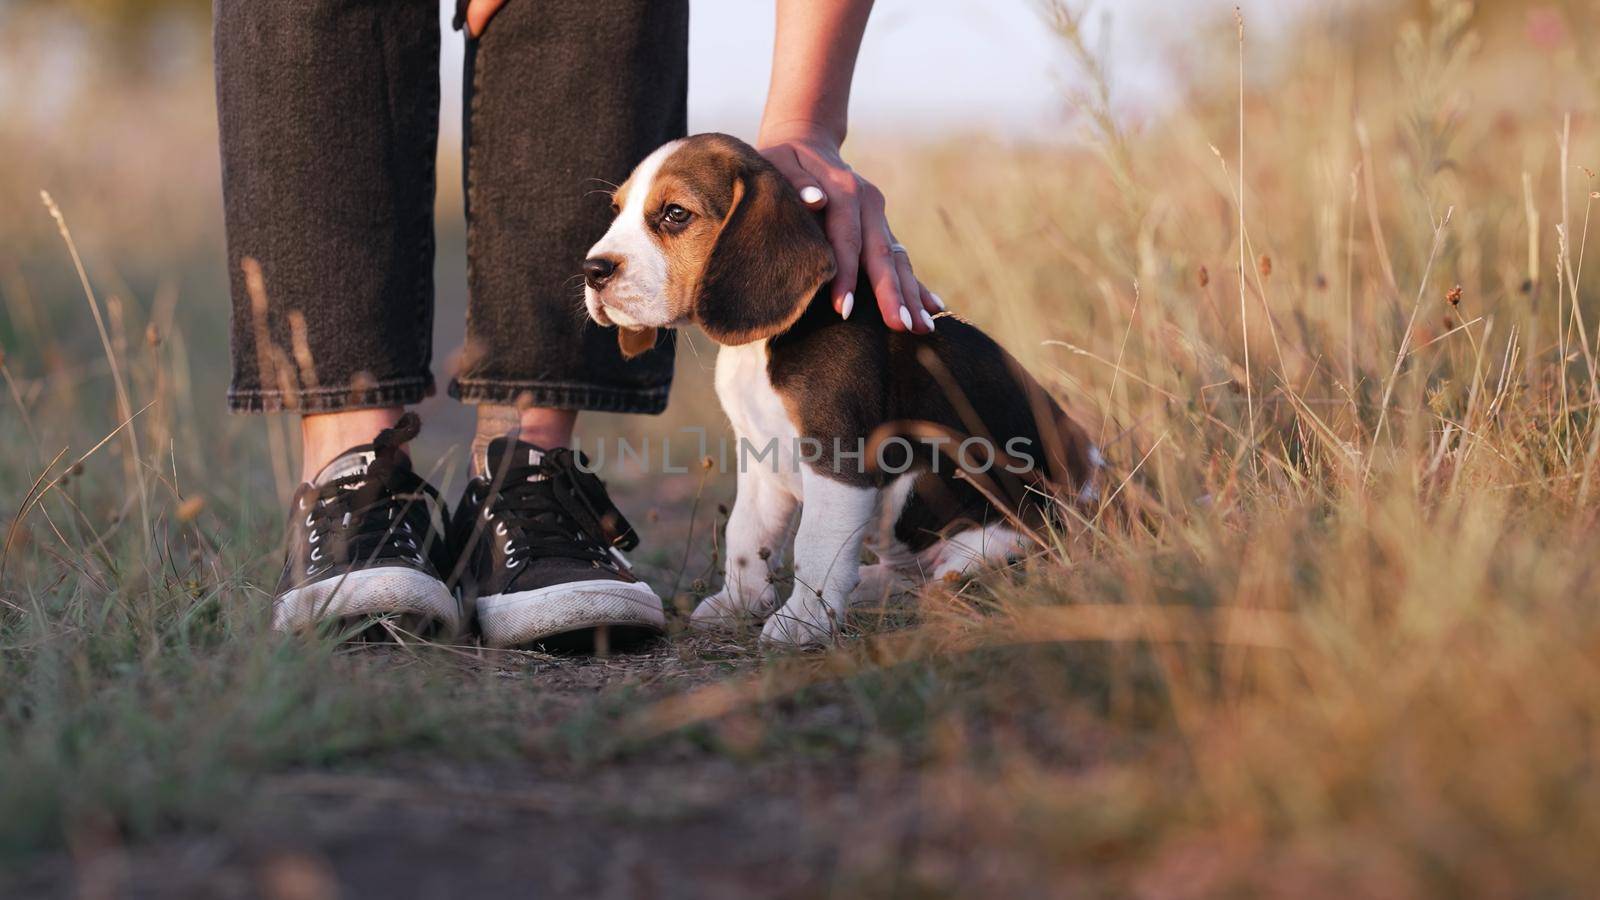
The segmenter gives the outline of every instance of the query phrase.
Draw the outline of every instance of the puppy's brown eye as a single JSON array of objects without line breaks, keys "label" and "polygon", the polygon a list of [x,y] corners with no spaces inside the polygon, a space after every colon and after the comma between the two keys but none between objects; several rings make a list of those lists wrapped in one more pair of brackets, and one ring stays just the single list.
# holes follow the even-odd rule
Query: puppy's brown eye
[{"label": "puppy's brown eye", "polygon": [[676,204],[669,204],[664,207],[662,217],[665,222],[675,225],[685,225],[692,217],[692,213],[683,207]]}]

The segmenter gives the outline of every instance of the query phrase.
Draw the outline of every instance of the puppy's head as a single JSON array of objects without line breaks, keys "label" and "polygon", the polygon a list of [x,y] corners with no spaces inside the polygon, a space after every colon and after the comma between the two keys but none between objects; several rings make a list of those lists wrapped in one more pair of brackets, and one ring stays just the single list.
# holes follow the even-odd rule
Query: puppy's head
[{"label": "puppy's head", "polygon": [[740,344],[768,337],[790,327],[834,272],[833,254],[818,222],[783,175],[749,145],[726,135],[704,134],[668,143],[647,157],[613,196],[614,222],[584,261],[586,309],[597,324],[621,326],[620,342],[625,355],[634,356],[654,345],[656,328],[696,323],[718,343]]}]

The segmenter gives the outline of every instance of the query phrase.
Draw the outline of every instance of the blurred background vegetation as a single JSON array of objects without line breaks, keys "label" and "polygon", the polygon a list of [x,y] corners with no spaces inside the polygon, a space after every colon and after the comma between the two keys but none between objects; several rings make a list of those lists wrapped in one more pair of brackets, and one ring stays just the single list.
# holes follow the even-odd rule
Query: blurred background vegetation
[{"label": "blurred background vegetation", "polygon": [[210,0],[15,0],[11,5],[24,15],[36,14],[42,9],[70,18],[81,25],[98,31],[101,38],[113,45],[136,39],[138,30],[158,25],[189,24],[207,21],[211,8]]}]

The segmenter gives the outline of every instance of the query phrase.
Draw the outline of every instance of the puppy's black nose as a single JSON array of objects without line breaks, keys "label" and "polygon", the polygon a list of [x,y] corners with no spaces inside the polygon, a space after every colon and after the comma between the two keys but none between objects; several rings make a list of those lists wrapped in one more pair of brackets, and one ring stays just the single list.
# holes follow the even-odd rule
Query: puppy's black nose
[{"label": "puppy's black nose", "polygon": [[594,257],[585,260],[583,264],[583,270],[588,286],[597,290],[602,288],[614,274],[617,268],[617,264],[613,259],[606,257]]}]

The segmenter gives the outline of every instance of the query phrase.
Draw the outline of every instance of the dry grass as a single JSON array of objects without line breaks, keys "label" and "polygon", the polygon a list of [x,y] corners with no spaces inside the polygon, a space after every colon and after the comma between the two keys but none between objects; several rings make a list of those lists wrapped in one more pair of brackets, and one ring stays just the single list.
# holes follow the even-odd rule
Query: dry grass
[{"label": "dry grass", "polygon": [[[863,616],[864,636],[821,658],[779,660],[726,681],[629,704],[593,720],[634,740],[708,729],[718,746],[798,753],[789,711],[831,691],[849,696],[857,753],[925,773],[929,803],[925,839],[886,858],[846,854],[847,889],[915,885],[941,891],[1065,884],[1064,893],[1371,895],[1585,895],[1596,881],[1600,835],[1600,609],[1595,588],[1600,461],[1600,313],[1583,270],[1600,144],[1592,133],[1600,83],[1576,65],[1577,49],[1600,37],[1578,8],[1503,6],[1477,15],[1463,2],[1433,0],[1402,16],[1368,9],[1322,14],[1285,47],[1258,46],[1225,21],[1186,40],[1187,97],[1163,116],[1130,129],[1104,89],[1084,94],[1095,149],[957,141],[919,151],[867,143],[855,156],[893,199],[898,232],[942,296],[1005,342],[1101,434],[1116,473],[1116,500],[1017,572],[927,592],[915,618]],[[273,563],[258,540],[275,526],[270,485],[249,425],[201,440],[191,370],[181,356],[185,314],[107,302],[106,356],[71,383],[100,405],[62,404],[28,321],[74,322],[65,339],[84,347],[91,319],[50,308],[20,316],[15,285],[8,287],[5,427],[20,437],[0,479],[34,508],[7,539],[0,769],[23,754],[58,782],[103,764],[51,753],[71,736],[145,740],[170,725],[209,736],[211,725],[148,706],[172,653],[198,660],[171,677],[188,692],[218,659],[246,659],[280,679],[337,651],[271,645],[248,614]],[[113,426],[133,410],[135,423],[85,462],[89,474],[60,477],[78,450],[45,465],[83,418]],[[356,747],[428,739],[380,708],[344,728]],[[289,752],[206,758],[217,778],[246,777],[305,759]],[[258,463],[248,482],[194,493],[202,443],[219,467]],[[1074,8],[1049,7],[1072,57],[1101,71]],[[270,695],[240,684],[209,699],[241,717]],[[50,827],[71,830],[81,809],[29,795]],[[136,791],[106,807],[121,817],[163,800]],[[680,403],[660,429],[715,414]],[[684,379],[703,380],[709,360],[684,353]],[[114,373],[127,375],[127,399],[111,403]],[[163,343],[135,340],[153,315]],[[196,806],[165,805],[180,825]],[[249,718],[267,736],[284,723]],[[21,800],[0,791],[7,819]]]}]

